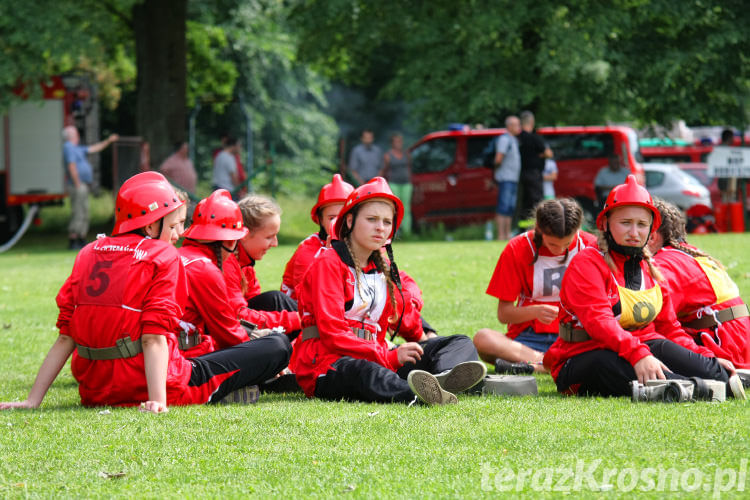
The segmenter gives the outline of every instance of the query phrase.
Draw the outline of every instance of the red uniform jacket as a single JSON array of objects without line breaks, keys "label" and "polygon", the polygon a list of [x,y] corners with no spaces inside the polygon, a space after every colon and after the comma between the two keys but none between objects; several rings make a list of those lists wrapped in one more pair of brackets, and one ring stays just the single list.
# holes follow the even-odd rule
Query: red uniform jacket
[{"label": "red uniform jacket", "polygon": [[[364,281],[359,283],[350,257],[343,243],[335,241],[332,249],[326,249],[315,259],[297,290],[299,294],[298,301],[303,327],[316,326],[321,337],[296,342],[290,363],[290,367],[308,397],[313,397],[317,377],[326,373],[339,358],[346,356],[372,361],[394,371],[400,368],[396,350],[390,350],[386,340],[389,318],[403,313],[400,331],[408,337],[421,337],[422,333],[419,312],[414,306],[409,288],[405,286],[401,293],[396,291],[396,309],[394,313],[387,295],[387,286],[383,275],[370,263],[363,269]],[[363,340],[352,333],[351,327],[364,328],[376,334],[376,340]]]},{"label": "red uniform jacket", "polygon": [[[529,231],[511,239],[501,253],[489,284],[486,293],[502,301],[513,302],[519,307],[541,304],[559,306],[559,296],[562,278],[570,261],[579,251],[588,246],[596,246],[596,238],[588,232],[578,231],[568,249],[568,256],[554,256],[542,245],[535,263],[534,256],[537,251],[534,241],[534,231]],[[515,338],[530,326],[536,334],[558,333],[559,325],[557,319],[548,324],[535,320],[525,322],[509,324],[507,328],[507,337]]]},{"label": "red uniform jacket", "polygon": [[[701,316],[744,303],[741,297],[730,294],[731,298],[718,302],[717,295],[706,273],[693,256],[670,246],[666,246],[656,253],[654,257],[669,286],[674,308],[681,323],[685,324]],[[686,332],[690,334],[719,357],[727,359],[740,368],[750,368],[750,317],[743,317],[722,323],[716,328],[707,328],[700,330],[685,328]]]},{"label": "red uniform jacket", "polygon": [[182,352],[186,358],[195,357],[216,350],[232,346],[250,340],[244,329],[240,324],[235,309],[230,301],[230,294],[223,274],[217,266],[217,258],[212,248],[204,244],[186,239],[179,251],[187,276],[189,296],[182,320],[183,327],[193,328],[205,338],[202,343],[197,346]]},{"label": "red uniform jacket", "polygon": [[282,280],[281,291],[285,293],[292,298],[296,299],[296,295],[295,287],[302,282],[303,276],[313,261],[316,255],[325,245],[326,241],[321,237],[319,233],[314,233],[300,243],[295,252],[287,263],[283,275]]},{"label": "red uniform jacket", "polygon": [[[597,349],[605,349],[613,351],[633,365],[651,353],[644,341],[661,338],[666,338],[702,355],[713,357],[712,353],[704,347],[698,346],[682,328],[677,320],[666,285],[660,287],[662,292],[662,308],[653,321],[642,328],[631,331],[622,329],[612,308],[621,300],[617,286],[625,286],[623,270],[626,257],[611,251],[618,272],[612,273],[598,248],[590,247],[578,253],[572,260],[562,280],[560,323],[570,323],[576,328],[583,328],[592,339],[582,342],[566,342],[559,337],[544,356],[544,363],[555,380],[566,360],[581,353]],[[655,284],[648,271],[648,263],[641,261],[642,289],[652,288]]]},{"label": "red uniform jacket", "polygon": [[[248,308],[247,299],[242,295],[241,282],[241,275],[242,271],[237,260],[233,255],[229,255],[225,260],[223,264],[223,269],[230,306],[238,318],[251,322],[261,328],[283,327],[286,333],[290,333],[301,329],[301,324],[299,314],[295,311],[265,311],[252,309]],[[253,266],[248,266],[251,270]]]},{"label": "red uniform jacket", "polygon": [[247,290],[244,293],[245,302],[258,295],[261,293],[261,287],[254,270],[255,260],[250,257],[238,241],[238,255],[237,260],[242,273],[245,277]]},{"label": "red uniform jacket", "polygon": [[[60,334],[70,336],[76,344],[94,348],[114,347],[118,339],[128,336],[135,341],[145,334],[166,335],[169,352],[169,360],[166,384],[168,405],[204,403],[219,385],[220,380],[198,387],[188,386],[192,368],[191,364],[179,354],[175,333],[178,329],[178,321],[182,313],[181,306],[187,295],[185,275],[175,248],[167,243],[129,233],[113,237],[103,237],[88,245],[78,253],[72,272],[57,295],[59,313],[57,324]],[[82,402],[85,406],[106,405],[130,406],[148,400],[143,353],[129,358],[109,360],[90,360],[79,356],[76,349],[72,356],[71,370],[77,381]]]}]

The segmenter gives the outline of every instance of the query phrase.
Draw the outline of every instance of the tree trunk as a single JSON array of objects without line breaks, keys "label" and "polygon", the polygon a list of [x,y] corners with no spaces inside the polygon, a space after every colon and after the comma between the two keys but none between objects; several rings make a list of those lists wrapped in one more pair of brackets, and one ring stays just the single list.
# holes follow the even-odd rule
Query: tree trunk
[{"label": "tree trunk", "polygon": [[186,110],[186,28],[187,0],[146,0],[133,7],[133,19],[136,47],[137,83],[136,132],[150,144],[151,168],[155,169],[172,151],[174,143],[185,139]]}]

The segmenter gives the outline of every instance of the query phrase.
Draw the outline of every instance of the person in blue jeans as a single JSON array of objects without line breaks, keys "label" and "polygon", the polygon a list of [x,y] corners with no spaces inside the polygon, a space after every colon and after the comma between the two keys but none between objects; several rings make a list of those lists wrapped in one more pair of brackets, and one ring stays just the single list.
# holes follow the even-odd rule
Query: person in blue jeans
[{"label": "person in blue jeans", "polygon": [[493,177],[498,186],[498,195],[495,220],[497,227],[497,240],[510,240],[512,219],[516,208],[518,181],[521,169],[521,159],[519,149],[518,137],[521,132],[520,118],[512,115],[506,118],[505,123],[507,132],[498,137],[494,162],[495,166]]}]

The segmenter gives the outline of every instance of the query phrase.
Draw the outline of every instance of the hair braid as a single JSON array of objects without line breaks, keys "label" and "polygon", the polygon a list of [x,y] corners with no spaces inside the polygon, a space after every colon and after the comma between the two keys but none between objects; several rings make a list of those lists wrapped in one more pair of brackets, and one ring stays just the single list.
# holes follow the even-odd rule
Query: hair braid
[{"label": "hair braid", "polygon": [[643,258],[647,263],[649,267],[649,272],[651,276],[655,281],[660,282],[664,282],[665,278],[664,277],[658,268],[652,257],[652,253],[645,247],[643,249]]},{"label": "hair braid", "polygon": [[597,242],[599,249],[603,253],[604,259],[608,267],[612,272],[616,272],[617,268],[612,258],[609,250],[605,233],[600,231],[598,235]]},{"label": "hair braid", "polygon": [[658,232],[662,237],[664,246],[668,245],[678,249],[694,257],[704,257],[709,259],[715,263],[719,268],[724,269],[724,266],[717,260],[708,254],[701,250],[687,245],[686,228],[685,218],[680,210],[672,204],[656,197],[654,204],[660,213],[662,220],[661,226],[659,227]]},{"label": "hair braid", "polygon": [[380,251],[373,251],[371,257],[379,271],[385,276],[388,290],[389,299],[393,313],[388,319],[389,323],[394,324],[397,320],[398,316],[397,307],[395,296],[395,287],[393,281],[391,280],[389,267],[386,263],[381,254]]},{"label": "hair braid", "polygon": [[343,238],[343,243],[344,242],[348,252],[353,262],[355,270],[355,280],[357,284],[358,291],[360,296],[364,297],[361,287],[361,283],[363,278],[363,273],[357,260],[353,250],[351,246],[350,238],[347,234],[347,236]]}]

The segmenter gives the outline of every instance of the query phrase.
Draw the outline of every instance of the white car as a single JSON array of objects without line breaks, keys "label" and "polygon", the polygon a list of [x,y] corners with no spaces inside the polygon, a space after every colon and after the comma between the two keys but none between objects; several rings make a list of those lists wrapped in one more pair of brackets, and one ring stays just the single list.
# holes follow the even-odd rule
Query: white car
[{"label": "white car", "polygon": [[709,190],[697,179],[688,173],[680,169],[676,164],[668,163],[643,163],[645,173],[646,187],[652,196],[660,198],[675,205],[684,211],[695,205],[701,204],[712,208]]}]

